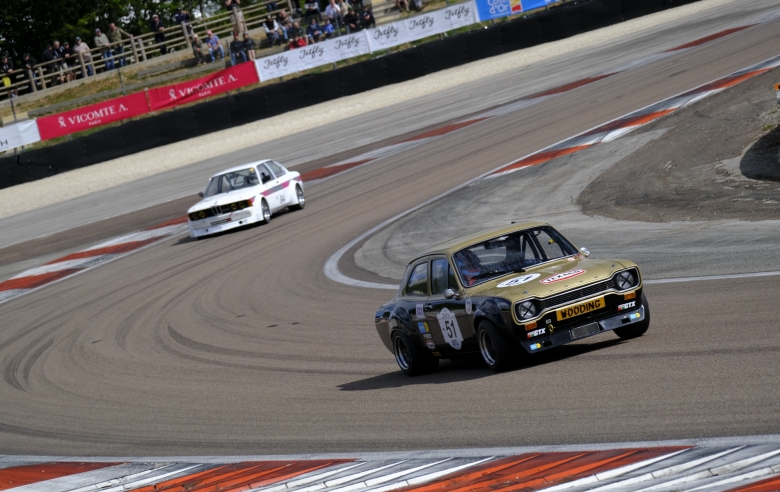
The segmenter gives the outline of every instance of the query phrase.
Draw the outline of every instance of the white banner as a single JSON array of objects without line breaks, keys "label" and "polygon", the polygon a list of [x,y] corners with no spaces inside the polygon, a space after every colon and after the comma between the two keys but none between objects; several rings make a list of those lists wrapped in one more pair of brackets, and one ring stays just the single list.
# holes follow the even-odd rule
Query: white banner
[{"label": "white banner", "polygon": [[333,39],[256,60],[255,64],[260,80],[265,81],[309,69],[385,49],[473,24],[478,23],[476,2],[473,0],[429,13],[419,15],[386,25],[352,34],[337,37]]},{"label": "white banner", "polygon": [[0,153],[8,150],[37,142],[41,140],[36,122],[35,120],[28,120],[2,127],[0,127]]},{"label": "white banner", "polygon": [[372,52],[389,48],[412,41],[406,25],[406,21],[401,21],[366,30],[370,48]]}]

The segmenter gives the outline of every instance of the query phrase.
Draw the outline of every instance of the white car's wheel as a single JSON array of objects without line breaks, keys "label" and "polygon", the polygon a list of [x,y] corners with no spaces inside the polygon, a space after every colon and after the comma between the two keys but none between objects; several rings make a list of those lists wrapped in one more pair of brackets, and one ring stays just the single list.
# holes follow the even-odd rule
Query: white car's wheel
[{"label": "white car's wheel", "polygon": [[305,198],[304,193],[300,185],[296,184],[295,189],[297,199],[298,203],[289,207],[291,211],[292,210],[302,210],[305,205]]},{"label": "white car's wheel", "polygon": [[265,199],[261,199],[260,207],[261,211],[261,218],[259,223],[264,224],[268,224],[271,219],[271,212],[269,207]]}]

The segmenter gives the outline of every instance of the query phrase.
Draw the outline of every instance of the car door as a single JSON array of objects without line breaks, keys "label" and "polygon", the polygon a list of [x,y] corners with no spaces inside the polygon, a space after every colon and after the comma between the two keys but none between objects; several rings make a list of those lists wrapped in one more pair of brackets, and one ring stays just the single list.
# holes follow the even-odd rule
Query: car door
[{"label": "car door", "polygon": [[430,294],[424,308],[434,335],[434,339],[441,339],[441,345],[437,344],[438,351],[445,355],[451,355],[476,351],[477,349],[475,333],[471,321],[471,313],[467,311],[466,299],[446,298],[445,291],[450,288],[455,292],[463,292],[458,283],[453,267],[445,256],[435,256],[430,259]]},{"label": "car door", "polygon": [[419,260],[411,265],[408,270],[409,274],[405,278],[404,287],[397,301],[401,308],[407,313],[413,330],[428,350],[435,351],[436,347],[432,334],[429,320],[425,311],[425,305],[429,296],[429,284],[428,277],[429,263],[428,258]]},{"label": "car door", "polygon": [[292,198],[287,173],[282,167],[273,161],[269,160],[264,164],[274,173],[273,200],[276,202],[273,208],[277,209],[289,206],[292,202]]}]

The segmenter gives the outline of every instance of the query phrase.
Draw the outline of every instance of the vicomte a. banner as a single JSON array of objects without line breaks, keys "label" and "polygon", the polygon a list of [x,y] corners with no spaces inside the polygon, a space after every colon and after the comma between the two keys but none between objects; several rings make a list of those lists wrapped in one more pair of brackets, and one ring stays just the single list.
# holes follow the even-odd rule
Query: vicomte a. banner
[{"label": "vicomte a. banner", "polygon": [[155,111],[197,101],[203,98],[219,94],[258,82],[258,75],[253,63],[243,63],[227,69],[219,71],[202,78],[173,85],[156,88],[148,90],[151,109]]},{"label": "vicomte a. banner", "polygon": [[8,150],[37,142],[41,140],[36,120],[28,120],[1,127],[0,128],[0,153]]},{"label": "vicomte a. banner", "polygon": [[41,139],[46,140],[89,129],[95,127],[115,122],[135,116],[141,115],[150,112],[144,92],[130,95],[109,100],[77,109],[40,118],[36,120]]},{"label": "vicomte a. banner", "polygon": [[479,18],[482,22],[492,19],[513,15],[532,10],[545,7],[557,0],[476,0]]}]

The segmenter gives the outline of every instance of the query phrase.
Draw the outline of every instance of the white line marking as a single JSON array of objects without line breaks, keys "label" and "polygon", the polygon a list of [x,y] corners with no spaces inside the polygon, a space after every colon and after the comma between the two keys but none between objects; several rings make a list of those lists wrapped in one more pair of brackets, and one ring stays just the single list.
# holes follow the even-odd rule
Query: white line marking
[{"label": "white line marking", "polygon": [[675,278],[644,280],[643,283],[648,284],[661,284],[666,283],[689,282],[697,281],[716,280],[747,278],[771,276],[775,276],[780,275],[780,271],[770,271],[768,272],[760,272],[737,274],[730,274],[706,276]]}]

